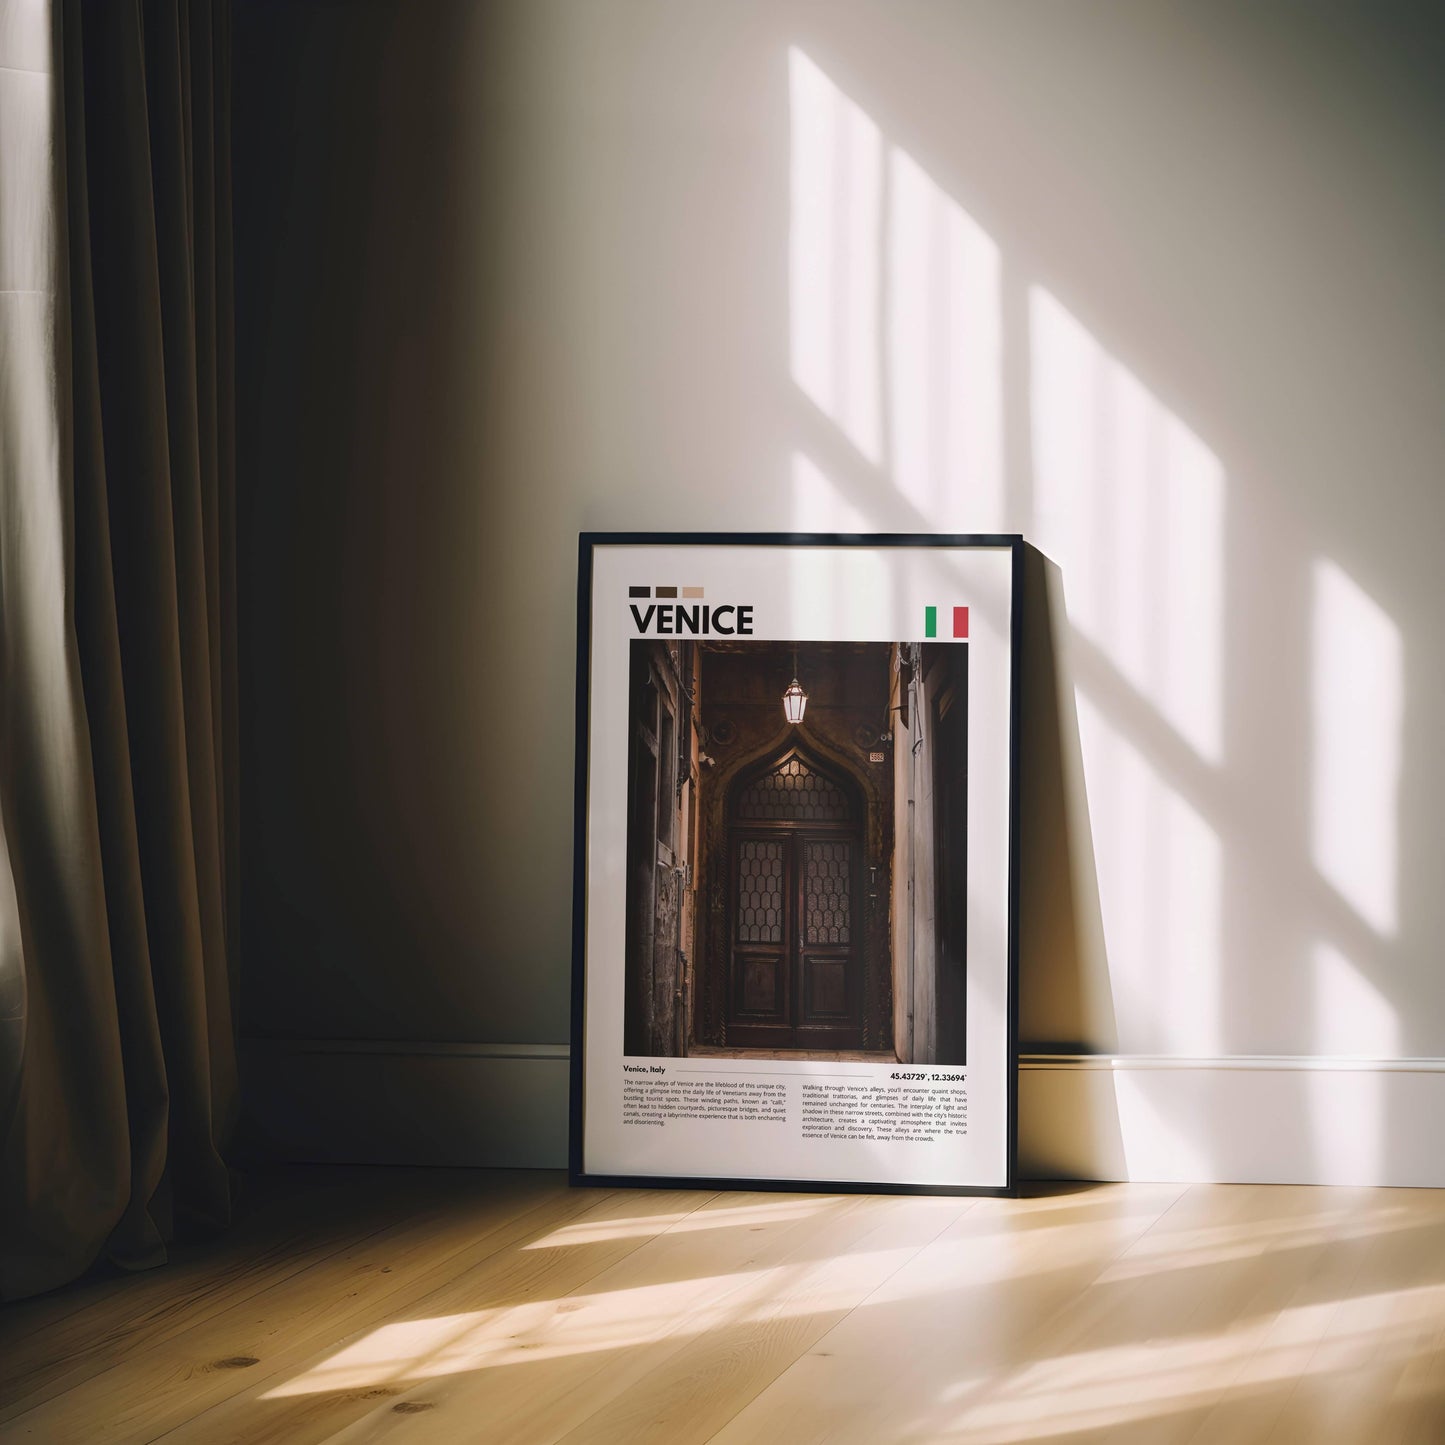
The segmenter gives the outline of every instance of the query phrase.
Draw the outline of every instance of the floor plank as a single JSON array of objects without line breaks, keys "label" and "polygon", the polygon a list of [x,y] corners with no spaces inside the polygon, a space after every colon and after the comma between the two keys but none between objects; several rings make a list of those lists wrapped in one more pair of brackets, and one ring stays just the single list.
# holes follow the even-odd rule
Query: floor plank
[{"label": "floor plank", "polygon": [[738,1402],[755,1396],[963,1212],[955,1201],[875,1199],[817,1229],[809,1238],[807,1254],[762,1272],[753,1286],[730,1300],[726,1318],[699,1329],[690,1324],[691,1337],[681,1349],[589,1416],[563,1439],[576,1445],[684,1445],[711,1440],[738,1410]]},{"label": "floor plank", "polygon": [[1177,1186],[1119,1186],[1035,1202],[983,1200],[929,1245],[734,1417],[714,1439],[734,1445],[765,1441],[875,1442],[887,1439],[926,1439],[944,1424],[957,1403],[994,1390],[1013,1360],[1023,1357],[1040,1326],[1089,1286],[1102,1270],[1157,1221],[1182,1192]]},{"label": "floor plank", "polygon": [[[288,1170],[257,1178],[244,1194],[237,1225],[215,1242],[172,1250],[171,1262],[164,1268],[131,1275],[103,1271],[67,1289],[4,1307],[0,1320],[0,1422],[108,1367],[125,1354],[151,1347],[185,1330],[383,1229],[411,1210],[434,1208],[446,1198],[475,1196],[477,1181],[474,1171],[430,1171],[424,1182],[412,1172],[342,1169]],[[532,1182],[556,1177],[533,1173]]]},{"label": "floor plank", "polygon": [[[766,1274],[778,1266],[809,1257],[831,1221],[868,1212],[866,1196],[721,1194],[576,1291],[518,1310],[505,1310],[480,1321],[454,1340],[449,1355],[422,1365],[422,1382],[392,1405],[381,1405],[336,1438],[338,1442],[377,1441],[400,1436],[410,1442],[454,1440],[472,1422],[485,1420],[488,1445],[559,1439],[680,1351],[693,1337],[725,1324],[735,1300],[764,1288]],[[965,1205],[948,1200],[940,1206],[956,1214]]]},{"label": "floor plank", "polygon": [[349,1331],[332,1330],[325,1348],[316,1349],[316,1336],[290,1334],[288,1350],[276,1353],[224,1403],[196,1415],[164,1436],[169,1445],[275,1441],[295,1445],[324,1440],[380,1402],[391,1403],[410,1385],[409,1369],[426,1368],[433,1354],[451,1349],[476,1315],[519,1310],[578,1288],[695,1210],[710,1196],[693,1192],[559,1190],[547,1206],[518,1220],[483,1251],[477,1264],[451,1260],[416,1275],[364,1319],[352,1311]]},{"label": "floor plank", "polygon": [[348,1324],[360,1302],[386,1297],[413,1273],[447,1261],[476,1239],[535,1205],[558,1207],[566,1198],[553,1188],[501,1177],[486,1194],[426,1200],[380,1229],[353,1233],[350,1242],[292,1271],[270,1270],[263,1288],[241,1288],[233,1301],[210,1290],[192,1317],[164,1310],[165,1328],[135,1341],[108,1333],[97,1350],[87,1353],[83,1375],[57,1393],[52,1385],[7,1407],[5,1428],[26,1431],[43,1439],[147,1440],[243,1387],[249,1371],[281,1351],[322,1343]]},{"label": "floor plank", "polygon": [[73,1290],[0,1310],[0,1439],[48,1441],[351,1445],[368,1441],[687,1445],[809,1441],[969,1445],[1285,1445],[1289,1442],[1432,1442],[1445,1439],[1445,1192],[1248,1186],[1049,1186],[1022,1200],[568,1189],[559,1174],[470,1171],[308,1170],[259,1181],[252,1207],[229,1236],[146,1275],[91,1279]]}]

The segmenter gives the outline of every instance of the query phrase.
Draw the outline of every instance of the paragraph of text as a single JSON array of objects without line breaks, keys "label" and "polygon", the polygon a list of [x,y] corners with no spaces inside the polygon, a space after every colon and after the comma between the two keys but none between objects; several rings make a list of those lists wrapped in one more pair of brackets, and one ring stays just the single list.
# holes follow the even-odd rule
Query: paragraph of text
[{"label": "paragraph of text", "polygon": [[803,1083],[801,1087],[801,1121],[803,1138],[824,1139],[927,1142],[967,1133],[967,1094],[960,1085],[937,1085],[926,1087],[902,1084]]},{"label": "paragraph of text", "polygon": [[757,1123],[783,1123],[787,1116],[786,1088],[783,1084],[745,1080],[636,1079],[628,1076],[623,1082],[623,1124],[661,1126],[684,1120],[734,1121]]}]

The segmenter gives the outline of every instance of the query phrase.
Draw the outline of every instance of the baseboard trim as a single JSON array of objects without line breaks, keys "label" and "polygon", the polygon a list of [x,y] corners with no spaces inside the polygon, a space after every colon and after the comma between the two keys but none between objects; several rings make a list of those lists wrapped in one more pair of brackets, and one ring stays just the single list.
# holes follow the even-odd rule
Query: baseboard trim
[{"label": "baseboard trim", "polygon": [[570,1048],[563,1044],[267,1038],[241,1041],[242,1147],[260,1157],[295,1162],[541,1168],[566,1167]]},{"label": "baseboard trim", "polygon": [[1439,1119],[1445,1116],[1445,1059],[1281,1056],[1184,1057],[1032,1054],[1021,1057],[1019,1078],[1020,1174],[1028,1178],[1445,1187],[1445,1152],[1439,1148]]},{"label": "baseboard trim", "polygon": [[[1034,1052],[1019,1058],[1020,1177],[1205,1182],[1445,1186],[1445,1152],[1438,1147],[1438,1120],[1445,1116],[1445,1059],[1281,1056],[1195,1057]],[[242,1041],[243,1135],[257,1153],[287,1161],[509,1167],[564,1167],[567,1156],[569,1050],[566,1044],[268,1038]]]},{"label": "baseboard trim", "polygon": [[372,1055],[474,1058],[569,1060],[571,1047],[566,1044],[524,1043],[483,1043],[464,1041],[428,1041],[349,1039],[314,1039],[275,1037],[243,1040],[242,1049],[253,1054],[277,1056],[357,1054]]},{"label": "baseboard trim", "polygon": [[1445,1073],[1445,1058],[1385,1058],[1360,1056],[1214,1056],[1135,1055],[1119,1056],[1088,1054],[1039,1053],[1020,1055],[1020,1070],[1057,1069],[1115,1072],[1127,1070],[1264,1071]]}]

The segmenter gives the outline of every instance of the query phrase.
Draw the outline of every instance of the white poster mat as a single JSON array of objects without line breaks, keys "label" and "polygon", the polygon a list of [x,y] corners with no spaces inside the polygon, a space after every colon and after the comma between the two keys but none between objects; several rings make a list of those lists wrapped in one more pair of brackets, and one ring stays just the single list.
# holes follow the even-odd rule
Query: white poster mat
[{"label": "white poster mat", "polygon": [[[612,544],[599,539],[592,551],[588,765],[585,828],[583,1175],[787,1180],[1003,1189],[1009,1181],[1009,897],[1012,548],[1006,544],[982,546]],[[763,1076],[786,1087],[788,1115],[784,1124],[695,1119],[652,1128],[623,1123],[629,669],[630,644],[640,634],[630,606],[629,587],[661,583],[702,588],[707,603],[751,606],[754,640],[924,642],[926,607],[937,607],[938,640],[948,640],[953,605],[969,607],[966,1068],[942,1069],[887,1063],[773,1059],[624,1058],[629,1067],[655,1063],[665,1077],[733,1080]],[[888,1085],[897,1072],[949,1076],[967,1094],[967,1133],[924,1142],[803,1138],[801,1126],[802,1083],[825,1077]]]}]

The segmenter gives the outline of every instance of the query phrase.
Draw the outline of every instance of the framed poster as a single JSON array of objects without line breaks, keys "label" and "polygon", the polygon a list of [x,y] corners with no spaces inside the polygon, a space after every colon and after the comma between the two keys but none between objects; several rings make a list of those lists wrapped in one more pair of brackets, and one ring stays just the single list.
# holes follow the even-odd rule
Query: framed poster
[{"label": "framed poster", "polygon": [[1017,785],[1021,539],[1009,535],[583,534],[579,570],[571,1171],[573,1183],[1011,1194],[1016,1163]]}]

